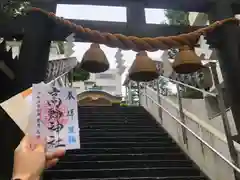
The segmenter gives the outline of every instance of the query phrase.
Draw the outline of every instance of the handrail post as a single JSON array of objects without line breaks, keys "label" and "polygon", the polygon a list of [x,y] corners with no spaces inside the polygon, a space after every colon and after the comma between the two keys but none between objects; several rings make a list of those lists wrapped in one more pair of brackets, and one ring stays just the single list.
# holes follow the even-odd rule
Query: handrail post
[{"label": "handrail post", "polygon": [[70,87],[73,87],[73,73],[74,73],[73,69],[69,72],[70,74]]},{"label": "handrail post", "polygon": [[140,95],[140,85],[138,81],[137,83],[138,93],[139,105],[140,106],[141,106]]},{"label": "handrail post", "polygon": [[67,85],[67,74],[65,74],[64,77],[64,84],[66,88]]},{"label": "handrail post", "polygon": [[125,103],[128,104],[128,86],[125,86]]},{"label": "handrail post", "polygon": [[234,145],[234,142],[231,133],[231,131],[228,119],[226,112],[226,108],[224,102],[223,95],[219,81],[216,68],[216,64],[211,62],[210,61],[210,65],[213,77],[214,82],[216,89],[218,95],[217,96],[218,103],[223,123],[225,133],[229,150],[232,161],[238,168],[239,166],[238,159],[238,155]]},{"label": "handrail post", "polygon": [[[180,91],[180,87],[179,84],[176,84],[177,92],[178,103],[179,107],[179,111],[180,119],[183,124],[185,124],[185,116],[183,111],[182,100]],[[184,144],[188,145],[187,144],[187,138],[186,129],[182,127],[182,131],[183,139]]]},{"label": "handrail post", "polygon": [[129,105],[132,105],[132,92],[131,85],[131,81],[129,81],[128,88],[128,99]]},{"label": "handrail post", "polygon": [[56,86],[56,80],[53,80],[52,86]]},{"label": "handrail post", "polygon": [[[156,79],[157,94],[157,101],[160,105],[161,103],[160,88],[159,83],[159,78]],[[159,106],[158,108],[158,113],[161,121],[161,125],[163,121],[162,110]]]},{"label": "handrail post", "polygon": [[148,106],[148,102],[147,91],[147,83],[144,83],[144,86],[146,98],[145,100],[146,100],[145,104],[147,105],[145,106]]}]

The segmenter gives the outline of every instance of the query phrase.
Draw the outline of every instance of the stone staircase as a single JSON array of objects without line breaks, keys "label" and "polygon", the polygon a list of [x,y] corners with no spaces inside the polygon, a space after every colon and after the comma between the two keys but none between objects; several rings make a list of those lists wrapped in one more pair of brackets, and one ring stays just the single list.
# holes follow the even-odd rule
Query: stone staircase
[{"label": "stone staircase", "polygon": [[207,178],[181,150],[172,140],[168,135],[142,107],[80,107],[79,110],[80,137],[81,141],[81,149],[68,151],[56,167],[48,170],[44,173],[43,179],[50,180],[123,180],[127,179],[136,180],[152,180],[156,179],[163,180],[207,180]]}]

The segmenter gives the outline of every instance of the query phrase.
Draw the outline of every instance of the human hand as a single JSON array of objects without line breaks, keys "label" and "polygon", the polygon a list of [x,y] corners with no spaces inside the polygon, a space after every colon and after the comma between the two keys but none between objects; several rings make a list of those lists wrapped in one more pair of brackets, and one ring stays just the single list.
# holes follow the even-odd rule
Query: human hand
[{"label": "human hand", "polygon": [[38,139],[35,137],[31,137],[27,135],[22,139],[22,140],[19,145],[16,149],[14,155],[13,179],[19,178],[23,180],[36,180],[41,174],[44,169],[44,168],[48,168],[53,166],[58,162],[58,158],[64,155],[65,151],[63,150],[59,150],[53,153],[47,154],[45,152],[45,141]]},{"label": "human hand", "polygon": [[57,149],[56,151],[49,153],[51,152],[47,153],[46,154],[46,161],[45,168],[50,168],[56,165],[59,160],[59,158],[65,155],[65,149]]}]

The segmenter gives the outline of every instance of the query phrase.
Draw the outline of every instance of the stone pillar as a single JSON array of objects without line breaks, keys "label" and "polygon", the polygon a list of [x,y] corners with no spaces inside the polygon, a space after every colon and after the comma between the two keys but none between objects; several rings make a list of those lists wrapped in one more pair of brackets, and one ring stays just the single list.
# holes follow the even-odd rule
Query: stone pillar
[{"label": "stone pillar", "polygon": [[[240,80],[239,82],[240,76],[240,48],[239,44],[240,32],[237,23],[230,22],[214,30],[214,31],[207,35],[208,42],[212,47],[216,48],[219,61],[223,76],[224,82],[224,86],[226,89],[228,98],[229,98],[232,111],[235,122],[236,127],[239,136],[240,130]],[[230,2],[221,0],[213,6],[209,14],[211,22],[224,19],[229,18],[234,16]],[[236,139],[240,140],[240,138]]]},{"label": "stone pillar", "polygon": [[145,14],[144,4],[139,2],[140,1],[133,2],[135,1],[128,1],[127,4],[127,8],[126,6],[127,12],[127,27],[129,34],[137,34],[141,28],[143,30],[145,23],[146,25]]},{"label": "stone pillar", "polygon": [[38,83],[44,80],[46,75],[47,68],[51,43],[51,39],[53,34],[54,22],[53,20],[48,18],[46,14],[36,11],[32,11],[27,15],[26,19],[25,32],[20,52],[19,61],[19,68],[17,72],[18,91],[21,91],[25,89],[30,87],[34,83]]},{"label": "stone pillar", "polygon": [[43,2],[45,1],[33,2],[30,4],[34,7],[40,8],[46,11],[56,13],[57,4],[57,0],[50,0],[50,2],[48,1]]}]

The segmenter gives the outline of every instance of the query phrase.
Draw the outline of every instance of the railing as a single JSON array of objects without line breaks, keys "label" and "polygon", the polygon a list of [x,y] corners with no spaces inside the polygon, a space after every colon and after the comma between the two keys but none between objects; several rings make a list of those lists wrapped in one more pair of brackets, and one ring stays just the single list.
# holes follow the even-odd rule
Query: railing
[{"label": "railing", "polygon": [[167,80],[173,83],[184,86],[191,89],[201,92],[204,94],[208,94],[208,95],[216,97],[217,95],[217,93],[213,93],[203,90],[187,84],[183,83],[179,81],[174,80],[163,76],[161,76],[159,77]]},{"label": "railing", "polygon": [[62,58],[54,60],[49,61],[48,64],[46,75],[46,77],[45,82],[47,83],[57,78],[62,75],[67,73],[73,69],[77,64],[77,59],[75,57],[72,57],[68,58]]},{"label": "railing", "polygon": [[[213,68],[212,71],[215,87],[217,93],[212,93],[181,82],[168,78],[161,76],[159,77],[165,79],[172,83],[176,84],[177,89],[177,93],[178,107],[180,118],[176,118],[178,117],[174,115],[168,109],[161,104],[161,98],[158,85],[158,79],[157,82],[157,88],[155,88],[157,91],[157,99],[155,99],[148,95],[146,90],[141,92],[140,97],[143,98],[142,94],[143,95],[146,96],[146,106],[150,106],[148,104],[148,100],[150,100],[158,107],[163,111],[166,113],[173,119],[182,127],[182,136],[184,144],[187,144],[187,138],[186,131],[189,132],[203,144],[209,149],[222,159],[225,162],[233,169],[235,179],[239,179],[240,175],[240,171],[238,161],[238,153],[235,147],[236,142],[233,141],[230,127],[228,118],[226,112],[225,103],[224,105],[223,95],[219,82],[216,72]],[[227,158],[220,152],[212,146],[202,138],[195,132],[185,124],[185,114],[186,110],[183,108],[181,95],[180,92],[180,86],[183,86],[194,90],[200,92],[204,95],[207,95],[212,96],[217,98],[219,108],[221,112],[220,113],[223,124],[224,129],[228,147],[230,155],[230,158]],[[160,113],[157,115],[160,116]],[[151,106],[150,109],[152,108]],[[160,119],[162,118],[161,116]]]},{"label": "railing", "polygon": [[166,109],[156,101],[152,98],[146,94],[143,93],[143,95],[150,99],[153,102],[165,112],[170,116],[184,128],[188,131],[193,135],[205,145],[212,151],[216,154],[226,162],[233,168],[237,171],[236,172],[240,174],[240,168],[239,168],[233,163],[226,158],[220,153],[205,141],[193,131],[184,124],[183,122],[173,115]]}]

